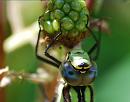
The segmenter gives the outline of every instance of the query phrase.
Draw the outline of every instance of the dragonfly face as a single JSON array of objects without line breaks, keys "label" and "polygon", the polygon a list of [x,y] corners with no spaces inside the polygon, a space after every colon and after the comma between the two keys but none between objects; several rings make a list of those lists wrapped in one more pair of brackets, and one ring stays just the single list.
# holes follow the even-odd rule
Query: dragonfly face
[{"label": "dragonfly face", "polygon": [[65,81],[69,84],[73,86],[82,86],[90,84],[95,79],[97,71],[96,66],[96,64],[92,61],[90,61],[89,57],[87,53],[87,52],[84,51],[79,49],[75,49],[77,50],[70,51],[72,52],[68,54],[68,58],[61,64],[60,68],[61,74]]}]

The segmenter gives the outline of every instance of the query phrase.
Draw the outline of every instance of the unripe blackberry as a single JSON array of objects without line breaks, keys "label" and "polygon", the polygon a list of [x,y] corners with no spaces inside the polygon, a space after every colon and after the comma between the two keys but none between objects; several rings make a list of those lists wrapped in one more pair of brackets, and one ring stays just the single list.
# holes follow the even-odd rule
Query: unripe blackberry
[{"label": "unripe blackberry", "polygon": [[89,14],[88,9],[87,9],[85,0],[49,0],[48,3],[47,9],[43,15],[42,19],[40,19],[41,24],[43,28],[43,29],[50,38],[56,36],[54,35],[58,34],[56,33],[61,31],[62,33],[62,35],[60,36],[64,37],[63,40],[65,41],[72,38],[80,36],[87,31],[86,26],[88,20],[88,16]]}]

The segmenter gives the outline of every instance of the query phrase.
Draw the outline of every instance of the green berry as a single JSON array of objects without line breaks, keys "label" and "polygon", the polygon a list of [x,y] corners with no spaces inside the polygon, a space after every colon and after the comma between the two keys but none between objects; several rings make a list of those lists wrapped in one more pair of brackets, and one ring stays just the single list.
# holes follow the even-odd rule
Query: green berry
[{"label": "green berry", "polygon": [[70,11],[70,6],[67,2],[65,5],[64,3],[63,10],[66,14],[67,13]]},{"label": "green berry", "polygon": [[77,29],[73,28],[71,31],[71,36],[73,36],[73,37],[78,35],[79,33]]},{"label": "green berry", "polygon": [[50,19],[52,20],[56,19],[55,18],[54,12],[51,12],[50,15]]},{"label": "green berry", "polygon": [[45,20],[49,20],[50,14],[49,10],[44,13],[44,18]]},{"label": "green berry", "polygon": [[87,8],[86,7],[82,9],[80,13],[80,14],[89,15],[89,12]]},{"label": "green berry", "polygon": [[82,10],[81,9],[81,6],[79,2],[74,0],[71,4],[72,9],[78,11]]},{"label": "green berry", "polygon": [[58,9],[56,9],[54,13],[56,19],[60,20],[64,15],[64,12]]},{"label": "green berry", "polygon": [[78,20],[79,17],[78,12],[74,11],[70,11],[69,16],[71,19],[75,21]]},{"label": "green berry", "polygon": [[54,30],[51,22],[50,21],[46,21],[43,23],[43,27],[46,32],[50,33],[54,33]]},{"label": "green berry", "polygon": [[53,20],[52,24],[55,31],[58,31],[60,27],[60,25],[58,21],[57,20]]},{"label": "green berry", "polygon": [[71,30],[74,26],[74,22],[68,17],[64,17],[62,20],[61,26],[66,30]]},{"label": "green berry", "polygon": [[86,26],[88,19],[89,14],[88,9],[87,9],[85,0],[48,0],[48,6],[45,13],[44,14],[43,19],[40,20],[41,25],[42,25],[44,30],[50,34],[50,36],[55,33],[59,31],[60,29],[64,35],[67,35],[68,33],[68,36],[75,36],[81,33],[86,31]]},{"label": "green berry", "polygon": [[70,2],[74,0],[72,0],[65,0],[65,2]]},{"label": "green berry", "polygon": [[86,15],[80,15],[80,21],[83,21],[81,22],[87,23],[88,18],[87,17]]},{"label": "green berry", "polygon": [[79,21],[76,23],[76,27],[79,31],[83,31],[86,27],[85,23],[83,21]]},{"label": "green berry", "polygon": [[55,7],[59,9],[63,7],[62,6],[64,5],[64,0],[55,0]]},{"label": "green berry", "polygon": [[83,0],[78,0],[79,3],[81,7],[82,8],[86,7],[86,2]]}]

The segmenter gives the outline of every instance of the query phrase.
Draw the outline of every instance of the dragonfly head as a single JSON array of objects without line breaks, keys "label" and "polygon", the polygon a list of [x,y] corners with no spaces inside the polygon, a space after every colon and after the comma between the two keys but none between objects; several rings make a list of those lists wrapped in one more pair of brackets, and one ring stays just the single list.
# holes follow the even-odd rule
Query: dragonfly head
[{"label": "dragonfly head", "polygon": [[65,61],[61,64],[60,68],[61,74],[65,81],[69,84],[73,86],[82,86],[90,84],[94,80],[96,76],[97,71],[96,67],[97,68],[96,64],[94,63],[95,62],[90,60],[88,55],[87,52],[79,49],[75,49],[77,50],[73,50],[69,53],[68,54],[68,55]]},{"label": "dragonfly head", "polygon": [[85,51],[80,49],[75,49],[77,50],[70,51],[72,52],[68,54],[68,61],[71,63],[75,70],[81,72],[79,73],[84,73],[90,69],[91,67],[92,66],[88,55],[86,51],[85,53]]}]

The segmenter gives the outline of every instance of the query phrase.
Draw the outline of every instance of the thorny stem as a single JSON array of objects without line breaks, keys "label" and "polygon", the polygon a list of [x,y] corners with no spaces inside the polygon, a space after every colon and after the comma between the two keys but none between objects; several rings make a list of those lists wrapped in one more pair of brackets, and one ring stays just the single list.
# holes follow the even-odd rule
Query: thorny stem
[{"label": "thorny stem", "polygon": [[[48,82],[50,82],[52,79],[52,77],[51,77],[45,72],[41,69],[37,69],[39,70],[35,73],[29,73],[19,72],[9,71],[9,69],[10,68],[6,67],[0,70],[1,81],[0,79],[0,87],[4,87],[9,84],[13,81],[18,78],[19,79],[23,79],[21,80],[25,79],[31,81],[35,83],[42,84]],[[5,82],[7,81],[5,79],[9,80],[9,82]]]}]

